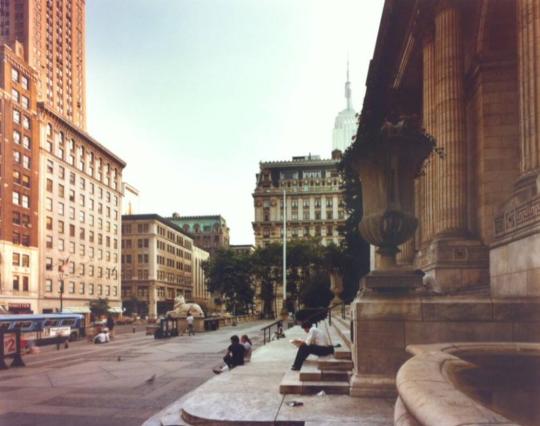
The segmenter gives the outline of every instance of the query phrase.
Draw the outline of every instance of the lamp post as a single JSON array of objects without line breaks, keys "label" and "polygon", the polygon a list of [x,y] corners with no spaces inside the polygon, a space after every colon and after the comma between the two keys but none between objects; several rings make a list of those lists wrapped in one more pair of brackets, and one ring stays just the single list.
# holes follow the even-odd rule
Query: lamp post
[{"label": "lamp post", "polygon": [[63,310],[63,302],[64,284],[64,273],[62,272],[60,272],[60,289],[59,293],[60,297],[60,314]]}]

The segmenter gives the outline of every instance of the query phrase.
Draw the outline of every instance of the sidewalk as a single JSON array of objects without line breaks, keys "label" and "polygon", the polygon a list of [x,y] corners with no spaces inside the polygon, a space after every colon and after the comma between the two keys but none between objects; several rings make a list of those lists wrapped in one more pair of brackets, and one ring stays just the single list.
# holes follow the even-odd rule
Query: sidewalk
[{"label": "sidewalk", "polygon": [[[235,424],[279,425],[341,425],[345,426],[354,425],[380,426],[393,424],[393,410],[394,400],[366,398],[352,398],[348,396],[332,395],[316,396],[294,395],[280,395],[279,386],[284,377],[289,371],[297,349],[289,343],[290,339],[305,337],[305,333],[298,326],[286,331],[287,338],[272,342],[254,351],[251,362],[235,369],[212,378],[196,389],[146,421],[143,426],[163,426],[194,424],[228,425]],[[303,402],[303,406],[289,407],[286,403],[293,400]]]}]

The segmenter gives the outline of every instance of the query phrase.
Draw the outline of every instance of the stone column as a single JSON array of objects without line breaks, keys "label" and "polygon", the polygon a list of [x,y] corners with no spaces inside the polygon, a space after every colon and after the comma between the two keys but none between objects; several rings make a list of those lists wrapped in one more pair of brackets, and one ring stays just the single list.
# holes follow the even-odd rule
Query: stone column
[{"label": "stone column", "polygon": [[437,129],[437,144],[445,150],[446,158],[442,161],[438,162],[436,178],[437,186],[437,203],[434,220],[435,230],[437,234],[456,236],[464,236],[467,228],[467,203],[466,128],[464,109],[463,70],[463,46],[460,13],[456,2],[442,1],[435,17],[436,114],[438,118]]},{"label": "stone column", "polygon": [[[492,294],[498,297],[540,297],[540,291],[540,0],[520,0],[516,2],[519,109],[520,141],[520,176],[514,184],[513,192],[508,199],[500,208],[495,218],[495,236],[490,253],[490,281]],[[518,263],[513,259],[526,259]]]},{"label": "stone column", "polygon": [[518,0],[517,5],[518,54],[519,89],[520,103],[520,131],[521,153],[521,172],[525,174],[540,169],[540,0]]},{"label": "stone column", "polygon": [[[435,80],[435,50],[433,28],[424,34],[422,50],[423,60],[423,125],[427,132],[433,135],[436,135],[436,116],[435,107],[436,103]],[[423,246],[433,237],[434,231],[434,215],[435,211],[434,196],[436,189],[436,182],[435,178],[436,172],[437,162],[435,158],[431,158],[426,168],[424,176],[420,178],[421,192],[423,192],[423,204],[422,213],[420,217],[421,227],[421,246]]]}]

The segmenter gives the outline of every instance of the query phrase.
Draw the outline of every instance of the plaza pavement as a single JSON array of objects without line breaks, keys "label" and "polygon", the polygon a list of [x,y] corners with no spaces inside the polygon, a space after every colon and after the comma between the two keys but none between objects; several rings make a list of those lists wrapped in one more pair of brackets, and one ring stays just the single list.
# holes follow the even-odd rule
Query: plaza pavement
[{"label": "plaza pavement", "polygon": [[69,348],[57,351],[54,347],[48,347],[39,354],[24,356],[26,367],[0,371],[0,426],[138,426],[151,416],[209,379],[213,375],[211,368],[220,362],[232,334],[247,334],[259,341],[262,336],[260,329],[268,322],[252,322],[192,336],[182,336],[170,339],[156,340],[140,331],[136,333],[120,333],[114,341],[108,344],[96,345],[83,341],[71,344]]},{"label": "plaza pavement", "polygon": [[[366,426],[393,425],[393,413],[394,399],[364,398],[354,398],[344,395],[280,395],[279,386],[284,377],[289,377],[291,365],[297,348],[289,343],[290,339],[306,337],[303,331],[297,326],[286,331],[287,337],[270,343],[255,350],[250,363],[214,377],[147,420],[142,426],[173,426],[190,424],[221,425],[264,425],[349,426],[355,425]],[[290,407],[286,403],[294,400],[303,402],[302,406]],[[181,416],[182,410],[186,413],[190,423],[185,422]]]}]

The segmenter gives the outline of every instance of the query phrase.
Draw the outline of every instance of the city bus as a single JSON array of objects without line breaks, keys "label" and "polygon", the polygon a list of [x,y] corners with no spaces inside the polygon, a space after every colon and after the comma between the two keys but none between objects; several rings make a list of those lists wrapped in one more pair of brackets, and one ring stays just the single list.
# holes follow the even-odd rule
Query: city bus
[{"label": "city bus", "polygon": [[0,331],[9,332],[20,328],[22,339],[27,342],[33,340],[35,344],[39,346],[57,342],[59,337],[69,338],[71,340],[75,340],[84,335],[84,316],[80,314],[68,314],[58,313],[56,314],[33,314],[11,315],[0,315]]}]

